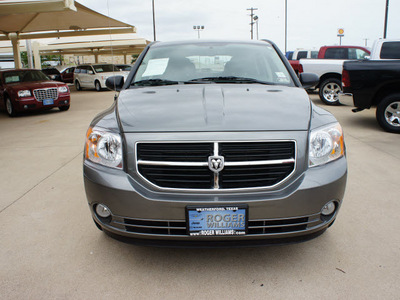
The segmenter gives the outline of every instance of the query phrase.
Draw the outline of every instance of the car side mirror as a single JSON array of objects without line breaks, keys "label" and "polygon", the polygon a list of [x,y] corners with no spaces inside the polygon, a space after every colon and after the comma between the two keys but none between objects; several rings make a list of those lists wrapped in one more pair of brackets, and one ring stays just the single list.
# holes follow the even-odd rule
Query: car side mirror
[{"label": "car side mirror", "polygon": [[366,60],[370,60],[370,56],[364,56],[364,58],[362,59]]},{"label": "car side mirror", "polygon": [[93,75],[94,73],[91,69],[90,71],[89,69],[88,74]]},{"label": "car side mirror", "polygon": [[107,78],[106,83],[107,88],[111,90],[117,91],[119,92],[122,88],[124,84],[124,77],[119,75],[115,76],[114,76]]},{"label": "car side mirror", "polygon": [[299,78],[303,88],[306,89],[310,88],[317,85],[319,82],[319,78],[317,74],[313,73],[301,73]]}]

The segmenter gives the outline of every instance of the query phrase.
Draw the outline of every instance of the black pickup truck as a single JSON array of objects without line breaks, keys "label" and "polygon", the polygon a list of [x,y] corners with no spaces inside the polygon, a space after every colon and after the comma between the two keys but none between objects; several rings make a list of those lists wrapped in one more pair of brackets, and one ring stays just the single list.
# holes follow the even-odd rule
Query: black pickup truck
[{"label": "black pickup truck", "polygon": [[384,130],[396,133],[400,133],[400,60],[381,60],[377,61],[369,60],[344,62],[342,77],[343,93],[340,97],[340,103],[348,103],[350,95],[352,97],[353,103],[356,108],[352,110],[356,112],[376,106],[376,117],[379,124]]}]

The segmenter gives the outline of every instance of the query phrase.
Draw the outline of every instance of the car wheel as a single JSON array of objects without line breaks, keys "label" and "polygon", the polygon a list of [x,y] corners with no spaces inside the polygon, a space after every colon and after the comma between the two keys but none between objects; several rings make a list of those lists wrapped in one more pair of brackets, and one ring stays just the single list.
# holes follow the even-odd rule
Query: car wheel
[{"label": "car wheel", "polygon": [[65,111],[69,110],[70,106],[71,105],[66,105],[64,106],[60,106],[59,109],[61,111]]},{"label": "car wheel", "polygon": [[95,87],[96,91],[100,92],[101,91],[101,87],[100,82],[96,80],[95,83]]},{"label": "car wheel", "polygon": [[16,113],[14,107],[10,98],[8,96],[5,100],[6,111],[9,116],[12,117],[16,116]]},{"label": "car wheel", "polygon": [[323,102],[328,105],[339,105],[339,94],[342,90],[341,86],[341,82],[337,79],[333,78],[331,78],[322,82],[319,89],[319,96],[322,102]]},{"label": "car wheel", "polygon": [[80,84],[79,81],[76,80],[75,83],[75,87],[77,91],[81,91],[82,89]]},{"label": "car wheel", "polygon": [[382,101],[378,104],[376,112],[376,117],[379,124],[385,131],[396,133],[400,133],[400,94],[395,94],[384,97]]}]

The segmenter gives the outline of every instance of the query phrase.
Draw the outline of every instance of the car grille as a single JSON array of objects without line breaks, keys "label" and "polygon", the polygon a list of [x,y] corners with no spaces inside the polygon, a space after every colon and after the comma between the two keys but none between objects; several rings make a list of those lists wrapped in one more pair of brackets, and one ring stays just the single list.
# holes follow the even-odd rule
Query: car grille
[{"label": "car grille", "polygon": [[[248,230],[247,235],[270,235],[294,233],[309,230],[325,223],[327,221],[322,221],[319,214],[309,216],[293,218],[270,219],[260,220],[248,220]],[[185,221],[181,221],[173,220],[169,221],[161,220],[150,220],[136,219],[117,216],[113,216],[113,220],[110,225],[121,230],[131,233],[150,235],[186,236],[188,236],[187,231],[187,226]]]},{"label": "car grille", "polygon": [[56,100],[58,97],[58,89],[56,88],[48,88],[44,89],[39,89],[33,90],[34,96],[38,101],[42,101],[45,99],[51,99]]},{"label": "car grille", "polygon": [[[271,187],[280,183],[290,176],[295,169],[296,153],[296,145],[294,141],[284,141],[280,142],[236,142],[192,143],[138,143],[136,150],[137,169],[140,175],[155,185],[162,188],[185,189],[211,189],[215,190],[266,187]],[[219,170],[213,170],[209,158],[223,159],[223,167]]]}]

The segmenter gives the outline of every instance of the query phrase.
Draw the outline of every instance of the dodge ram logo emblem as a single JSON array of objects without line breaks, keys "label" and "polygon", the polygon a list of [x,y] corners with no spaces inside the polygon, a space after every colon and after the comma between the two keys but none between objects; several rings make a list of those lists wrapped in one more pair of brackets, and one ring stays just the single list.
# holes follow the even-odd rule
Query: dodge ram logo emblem
[{"label": "dodge ram logo emblem", "polygon": [[224,157],[220,156],[210,156],[208,159],[208,163],[209,169],[215,173],[219,173],[224,167]]}]

